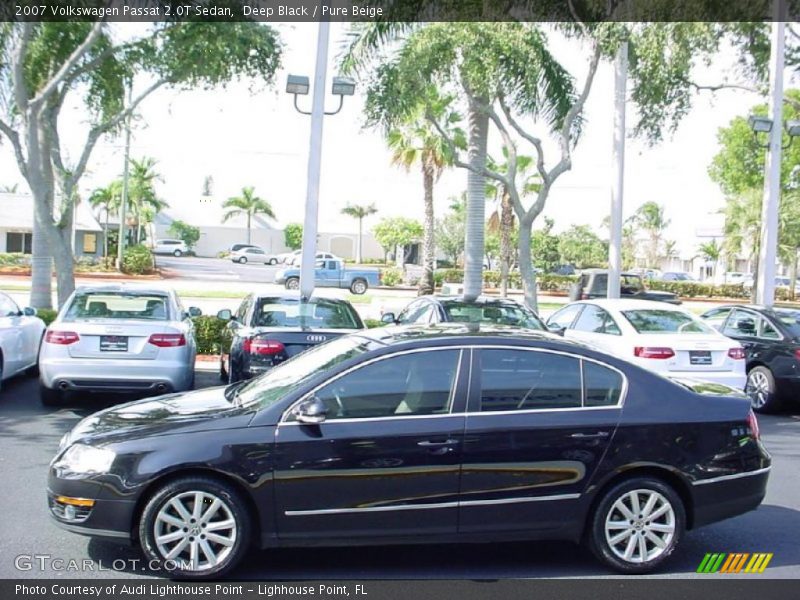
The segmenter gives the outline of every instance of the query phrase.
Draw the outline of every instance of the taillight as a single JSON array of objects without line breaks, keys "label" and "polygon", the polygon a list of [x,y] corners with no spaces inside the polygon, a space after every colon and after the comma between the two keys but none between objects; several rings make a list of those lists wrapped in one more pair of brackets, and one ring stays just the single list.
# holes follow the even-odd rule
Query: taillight
[{"label": "taillight", "polygon": [[48,330],[45,337],[45,342],[60,345],[69,345],[79,341],[80,337],[76,332],[66,331]]},{"label": "taillight", "polygon": [[275,355],[284,352],[285,346],[279,341],[255,338],[255,339],[248,338],[244,340],[243,348],[246,353],[257,355]]},{"label": "taillight", "polygon": [[760,439],[760,432],[758,422],[755,414],[752,409],[750,409],[747,418],[747,425],[751,432],[753,439],[757,440]]},{"label": "taillight", "polygon": [[586,300],[590,299],[588,294],[586,293],[581,293],[580,295],[580,299],[582,300]]},{"label": "taillight", "polygon": [[744,349],[740,347],[737,347],[728,349],[728,355],[731,359],[738,360],[742,360],[746,358]]},{"label": "taillight", "polygon": [[637,357],[651,359],[668,359],[675,356],[674,352],[671,348],[665,347],[634,347],[634,355]]},{"label": "taillight", "polygon": [[148,340],[149,344],[159,347],[177,347],[186,345],[186,339],[184,334],[152,334]]},{"label": "taillight", "polygon": [[795,349],[794,354],[796,359],[799,360],[800,360],[800,349]]}]

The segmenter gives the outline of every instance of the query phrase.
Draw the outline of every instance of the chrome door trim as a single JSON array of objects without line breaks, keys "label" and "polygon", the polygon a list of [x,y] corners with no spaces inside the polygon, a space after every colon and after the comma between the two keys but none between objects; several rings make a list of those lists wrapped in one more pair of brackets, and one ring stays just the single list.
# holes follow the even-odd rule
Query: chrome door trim
[{"label": "chrome door trim", "polygon": [[695,486],[739,479],[741,478],[759,475],[770,472],[772,467],[766,467],[761,469],[728,475],[719,476],[707,479],[697,480],[690,482]]}]

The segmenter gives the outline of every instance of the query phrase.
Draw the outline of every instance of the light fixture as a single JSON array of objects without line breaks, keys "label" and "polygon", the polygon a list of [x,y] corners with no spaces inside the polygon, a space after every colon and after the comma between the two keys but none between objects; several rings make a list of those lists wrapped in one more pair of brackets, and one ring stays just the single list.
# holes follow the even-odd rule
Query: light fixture
[{"label": "light fixture", "polygon": [[772,129],[773,122],[770,118],[761,116],[749,115],[748,122],[750,127],[754,133],[769,133]]},{"label": "light fixture", "polygon": [[310,87],[309,78],[306,76],[299,76],[290,74],[287,79],[286,92],[295,95],[308,95]]},{"label": "light fixture", "polygon": [[345,77],[333,77],[332,88],[332,94],[342,96],[350,96],[354,95],[355,87],[355,82],[353,79]]},{"label": "light fixture", "polygon": [[800,120],[790,120],[785,123],[785,129],[787,134],[791,137],[795,137],[800,136]]}]

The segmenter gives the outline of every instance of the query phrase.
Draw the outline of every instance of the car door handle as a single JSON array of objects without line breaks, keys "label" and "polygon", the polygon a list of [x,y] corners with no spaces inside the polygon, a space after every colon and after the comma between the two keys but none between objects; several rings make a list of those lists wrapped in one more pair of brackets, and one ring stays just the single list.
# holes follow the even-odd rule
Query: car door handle
[{"label": "car door handle", "polygon": [[448,446],[457,444],[459,440],[453,439],[448,439],[443,441],[427,440],[421,441],[417,443],[418,446],[425,447],[433,447]]},{"label": "car door handle", "polygon": [[570,438],[583,439],[588,439],[605,438],[609,436],[609,432],[605,431],[600,431],[593,433],[575,433],[571,434]]}]

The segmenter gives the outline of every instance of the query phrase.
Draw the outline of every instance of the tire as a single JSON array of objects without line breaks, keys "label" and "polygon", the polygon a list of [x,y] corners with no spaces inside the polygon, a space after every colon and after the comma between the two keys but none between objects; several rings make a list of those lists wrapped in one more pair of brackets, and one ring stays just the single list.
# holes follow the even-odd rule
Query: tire
[{"label": "tire", "polygon": [[183,253],[181,252],[183,251],[179,250],[176,249],[173,253],[174,256],[177,257],[181,257]]},{"label": "tire", "polygon": [[240,265],[241,264],[246,264],[247,262],[247,258],[245,257],[240,257],[238,261]]},{"label": "tire", "polygon": [[365,279],[355,279],[351,284],[350,289],[351,293],[357,295],[361,295],[365,294],[368,288],[368,285]]},{"label": "tire", "polygon": [[[170,482],[158,489],[146,504],[139,522],[139,537],[142,549],[149,559],[170,568],[170,576],[187,579],[219,578],[234,568],[243,558],[250,546],[251,518],[246,505],[238,491],[230,484],[203,476],[187,476]],[[206,536],[209,531],[219,540],[225,540],[225,545]],[[203,513],[212,507],[212,503],[216,505],[213,514]],[[183,529],[174,524],[176,520],[186,523]],[[183,514],[175,507],[178,502],[183,507]],[[167,558],[169,552],[178,550],[174,557]],[[231,522],[229,526],[222,526],[223,521]],[[199,506],[194,508],[199,498]]]},{"label": "tire", "polygon": [[268,264],[271,266],[277,265],[278,263],[277,259],[273,258],[269,260]]},{"label": "tire", "polygon": [[47,407],[55,407],[61,405],[64,399],[64,393],[57,389],[48,388],[40,383],[39,393],[41,404]]},{"label": "tire", "polygon": [[[640,574],[650,572],[660,567],[671,555],[681,540],[685,530],[686,518],[683,503],[678,495],[671,487],[660,480],[650,477],[635,477],[615,485],[603,496],[591,515],[588,532],[588,544],[595,556],[605,565],[623,574]],[[664,511],[651,522],[643,511],[648,507],[648,499],[654,503],[650,510],[652,514]],[[643,512],[625,515],[637,507]],[[607,523],[614,524],[608,530]],[[629,552],[631,557],[624,558]]]},{"label": "tire", "polygon": [[298,290],[300,286],[299,278],[295,277],[291,277],[286,280],[285,285],[286,290]]},{"label": "tire", "polygon": [[776,385],[774,377],[769,369],[763,366],[755,366],[748,373],[745,391],[750,398],[753,410],[760,413],[774,413],[779,411],[781,407],[780,399],[777,392]]},{"label": "tire", "polygon": [[221,381],[227,383],[228,381],[228,373],[225,367],[223,355],[220,355],[219,377]]}]

